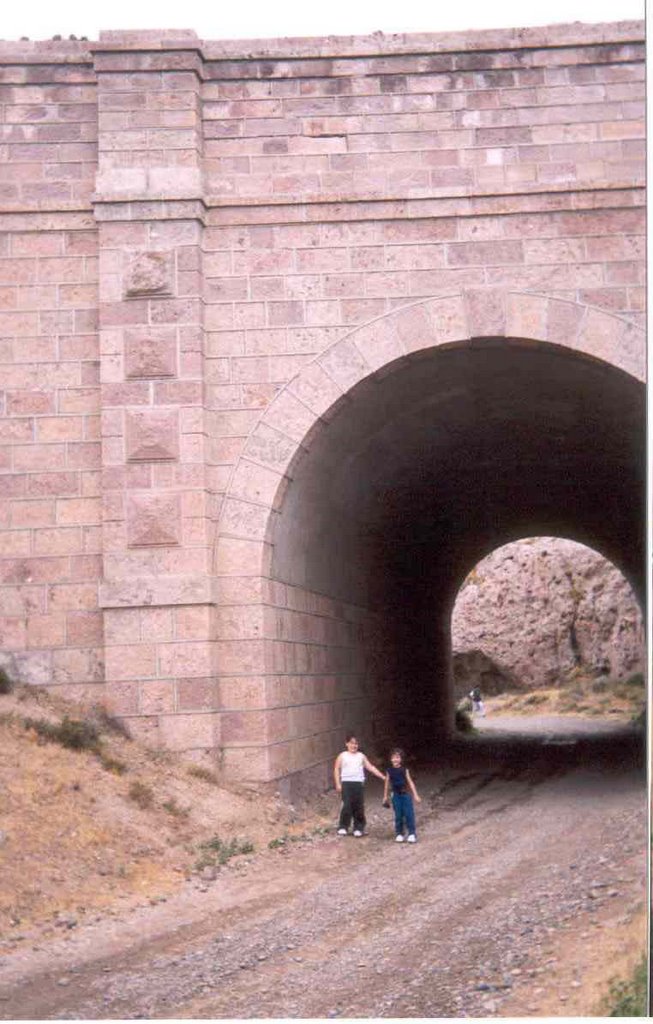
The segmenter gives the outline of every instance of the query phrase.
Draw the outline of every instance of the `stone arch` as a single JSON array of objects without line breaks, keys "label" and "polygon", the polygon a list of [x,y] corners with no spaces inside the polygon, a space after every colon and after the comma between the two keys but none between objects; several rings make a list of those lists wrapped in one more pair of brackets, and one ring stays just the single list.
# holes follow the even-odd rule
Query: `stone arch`
[{"label": "stone arch", "polygon": [[[358,527],[346,497],[333,518],[338,482],[330,493],[306,491],[306,467],[315,469],[327,489],[341,467],[354,490],[360,479],[351,471],[342,432],[374,403],[376,393],[392,391],[395,374],[407,375],[427,390],[441,372],[430,361],[450,354],[459,374],[462,359],[506,372],[506,360],[526,365],[545,357],[561,370],[563,352],[573,356],[575,380],[606,381],[611,370],[613,416],[627,409],[644,376],[643,332],[630,322],[587,306],[542,295],[483,288],[416,302],[354,329],[316,356],[282,389],[252,429],[232,473],[223,504],[215,553],[216,601],[215,670],[218,678],[224,767],[230,776],[260,780],[283,780],[286,793],[328,785],[329,764],[346,727],[352,727],[368,741],[383,745],[387,722],[399,741],[414,720],[421,721],[421,750],[429,750],[433,735],[445,740],[452,723],[447,609],[455,589],[453,579],[487,542],[480,527],[461,543],[438,580],[438,615],[432,616],[435,576],[443,566],[420,559],[421,524],[408,546],[393,533],[400,518],[395,517],[378,546],[373,523],[361,513],[369,549],[360,548],[351,530]],[[297,500],[308,519],[295,519],[289,505]],[[386,473],[378,445],[372,472]],[[360,575],[370,570],[372,587],[383,587],[373,595]],[[422,507],[410,513],[423,524],[430,509]],[[516,539],[524,525],[514,522],[506,539]],[[374,406],[377,428],[382,406]],[[630,441],[637,428],[631,415]],[[401,393],[393,392],[395,410]]]},{"label": "stone arch", "polygon": [[645,378],[645,347],[643,330],[628,320],[584,304],[540,294],[492,288],[468,289],[402,306],[366,324],[355,327],[320,353],[286,384],[262,414],[234,468],[223,503],[216,539],[214,569],[217,576],[238,572],[267,574],[270,559],[269,532],[270,513],[282,504],[288,474],[299,451],[310,445],[312,434],[321,429],[352,388],[367,377],[382,375],[385,367],[418,352],[454,344],[492,338],[505,338],[517,344],[548,343],[604,362],[642,382]]}]

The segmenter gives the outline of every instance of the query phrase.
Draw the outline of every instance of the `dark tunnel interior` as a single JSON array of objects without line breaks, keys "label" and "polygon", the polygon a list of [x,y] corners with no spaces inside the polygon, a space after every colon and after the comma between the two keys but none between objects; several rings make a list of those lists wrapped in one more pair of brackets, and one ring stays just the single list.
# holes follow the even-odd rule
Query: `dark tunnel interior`
[{"label": "dark tunnel interior", "polygon": [[290,472],[291,484],[272,525],[273,577],[374,611],[380,624],[374,655],[368,658],[376,700],[374,714],[380,735],[385,731],[423,757],[451,733],[453,718],[450,623],[455,596],[469,570],[490,551],[512,540],[533,535],[562,536],[590,546],[617,565],[644,604],[645,396],[643,384],[609,365],[559,347],[518,340],[482,339],[420,353],[398,361],[354,388],[329,412],[324,427],[301,452]]}]

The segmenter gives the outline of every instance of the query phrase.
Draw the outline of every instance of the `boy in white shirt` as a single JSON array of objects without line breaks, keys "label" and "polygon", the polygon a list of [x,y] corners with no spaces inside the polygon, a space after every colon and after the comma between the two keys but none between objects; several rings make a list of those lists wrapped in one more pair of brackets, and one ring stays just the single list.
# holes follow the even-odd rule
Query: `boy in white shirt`
[{"label": "boy in white shirt", "polygon": [[364,808],[364,793],[365,769],[385,781],[385,776],[372,764],[358,748],[358,741],[355,735],[349,733],[346,737],[346,750],[341,752],[335,760],[334,769],[334,779],[336,791],[343,796],[337,835],[346,836],[353,816],[354,829],[353,834],[357,838],[363,835],[366,822]]}]

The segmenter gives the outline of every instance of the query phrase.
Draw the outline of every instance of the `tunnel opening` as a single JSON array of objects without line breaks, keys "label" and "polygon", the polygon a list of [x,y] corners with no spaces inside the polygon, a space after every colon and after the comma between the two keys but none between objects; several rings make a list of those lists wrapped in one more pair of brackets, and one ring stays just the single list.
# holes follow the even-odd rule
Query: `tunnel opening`
[{"label": "tunnel opening", "polygon": [[[558,537],[530,537],[496,549],[473,568],[459,590],[452,617],[453,671],[457,721],[461,729],[478,731],[482,737],[513,744],[528,742],[560,747],[592,746],[637,745],[642,738],[646,702],[644,628],[641,613],[632,588],[615,566],[589,547]],[[483,697],[482,712],[471,700],[474,690]]]},{"label": "tunnel opening", "polygon": [[431,761],[437,752],[456,747],[450,616],[462,582],[479,559],[503,544],[534,535],[562,536],[589,545],[619,568],[644,604],[645,401],[643,384],[616,367],[559,346],[520,339],[485,338],[419,352],[399,359],[357,384],[326,413],[291,465],[287,488],[270,521],[271,579],[299,595],[297,607],[315,609],[322,620],[318,656],[294,670],[304,697],[310,692],[312,730],[327,736],[330,753],[340,749],[344,728],[353,728],[368,748],[383,751],[398,742],[420,760]]}]

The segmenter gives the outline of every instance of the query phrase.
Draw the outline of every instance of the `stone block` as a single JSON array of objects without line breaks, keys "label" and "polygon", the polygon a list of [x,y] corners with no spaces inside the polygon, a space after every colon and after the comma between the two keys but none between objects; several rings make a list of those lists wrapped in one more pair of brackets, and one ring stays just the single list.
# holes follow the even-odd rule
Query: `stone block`
[{"label": "stone block", "polygon": [[164,641],[173,639],[173,613],[171,608],[159,607],[157,608],[144,608],[140,610],[141,637],[151,641]]},{"label": "stone block", "polygon": [[175,677],[183,676],[189,678],[210,676],[213,670],[213,643],[207,641],[195,641],[164,643],[159,647],[159,667],[162,676]]},{"label": "stone block", "polygon": [[177,372],[177,342],[175,329],[150,327],[141,329],[129,329],[125,331],[124,344],[124,371],[126,379],[173,377]]},{"label": "stone block", "polygon": [[328,349],[326,353],[318,358],[318,363],[339,386],[343,391],[347,391],[357,383],[369,375],[371,369],[360,352],[351,340],[347,339],[337,343]]},{"label": "stone block", "polygon": [[405,350],[397,332],[396,323],[399,317],[395,314],[377,320],[361,329],[356,331],[350,336],[366,362],[371,369],[378,370],[385,368],[405,356]]},{"label": "stone block", "polygon": [[155,645],[143,643],[126,645],[122,644],[107,646],[106,651],[106,675],[108,680],[121,681],[155,677],[157,668],[156,659],[157,649]]},{"label": "stone block", "polygon": [[262,676],[236,676],[232,677],[222,676],[219,681],[220,707],[224,710],[261,709],[266,707],[268,703],[266,678]]},{"label": "stone block", "polygon": [[475,338],[505,336],[505,297],[502,290],[487,288],[465,289],[464,296],[467,323],[470,337]]},{"label": "stone block", "polygon": [[543,296],[511,293],[506,296],[506,335],[511,338],[541,340],[546,340],[548,305],[548,299]]},{"label": "stone block", "polygon": [[132,259],[125,272],[123,285],[125,297],[129,298],[153,295],[153,296],[172,295],[174,287],[174,253],[170,251],[151,250],[137,253]]},{"label": "stone block", "polygon": [[176,710],[176,690],[174,682],[170,681],[152,681],[139,683],[139,697],[138,706],[141,714],[146,715],[171,714]]},{"label": "stone block", "polygon": [[268,724],[269,712],[253,711],[222,712],[222,728],[221,733],[223,743],[228,745],[243,744],[260,744],[268,741]]},{"label": "stone block", "polygon": [[27,636],[27,648],[51,648],[58,647],[65,643],[66,637],[66,622],[64,613],[52,613],[43,615],[29,615],[26,622]]},{"label": "stone block", "polygon": [[219,675],[239,675],[250,676],[259,674],[265,670],[265,644],[264,640],[216,640],[216,670]]},{"label": "stone block", "polygon": [[179,419],[177,411],[158,409],[132,410],[126,414],[126,453],[128,461],[157,461],[174,460],[179,457]]},{"label": "stone block", "polygon": [[245,459],[241,459],[235,469],[232,486],[232,493],[239,498],[252,501],[270,507],[273,503],[282,479],[277,473],[264,466],[257,465]]},{"label": "stone block", "polygon": [[180,544],[181,532],[180,499],[178,495],[152,494],[130,495],[127,506],[127,534],[129,546],[164,546]]},{"label": "stone block", "polygon": [[179,679],[176,686],[178,707],[178,711],[196,711],[219,710],[218,687],[218,682],[212,677],[188,679]]},{"label": "stone block", "polygon": [[269,468],[279,474],[284,473],[297,451],[297,446],[294,441],[270,427],[262,421],[248,437],[244,453],[256,463]]},{"label": "stone block", "polygon": [[104,663],[102,650],[97,648],[69,648],[52,651],[52,681],[58,684],[65,683],[102,682],[104,678]]},{"label": "stone block", "polygon": [[203,713],[190,713],[171,715],[162,715],[159,719],[159,735],[163,745],[169,749],[181,751],[195,749],[214,749],[220,745],[220,715],[216,713],[207,712]]},{"label": "stone block", "polygon": [[71,612],[66,615],[66,643],[76,646],[98,645],[104,642],[103,619],[102,612]]}]

